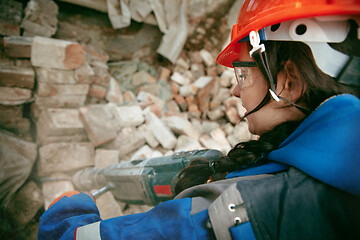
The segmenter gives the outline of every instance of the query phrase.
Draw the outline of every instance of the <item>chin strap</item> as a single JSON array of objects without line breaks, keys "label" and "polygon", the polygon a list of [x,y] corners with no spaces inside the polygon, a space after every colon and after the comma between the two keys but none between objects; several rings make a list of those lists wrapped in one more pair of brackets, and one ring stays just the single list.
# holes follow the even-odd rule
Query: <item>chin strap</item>
[{"label": "chin strap", "polygon": [[260,104],[242,118],[243,120],[247,116],[257,111],[269,102],[271,98],[278,102],[281,100],[283,100],[294,106],[306,115],[309,115],[312,111],[299,105],[292,102],[282,97],[278,96],[275,92],[275,88],[276,88],[274,80],[270,71],[264,44],[260,44],[260,38],[257,32],[253,31],[249,34],[250,43],[254,48],[249,52],[251,57],[253,58],[257,65],[268,82],[270,86],[269,90]]}]

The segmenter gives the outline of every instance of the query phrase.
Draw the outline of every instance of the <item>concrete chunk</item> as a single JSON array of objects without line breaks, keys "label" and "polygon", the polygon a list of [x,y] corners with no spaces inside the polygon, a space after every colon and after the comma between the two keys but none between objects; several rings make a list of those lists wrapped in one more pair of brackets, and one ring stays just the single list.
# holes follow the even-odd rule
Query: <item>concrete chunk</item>
[{"label": "concrete chunk", "polygon": [[62,171],[64,172],[78,169],[94,165],[94,146],[90,143],[53,143],[40,147],[39,152],[39,159],[38,172],[39,176],[44,176],[58,171]]}]

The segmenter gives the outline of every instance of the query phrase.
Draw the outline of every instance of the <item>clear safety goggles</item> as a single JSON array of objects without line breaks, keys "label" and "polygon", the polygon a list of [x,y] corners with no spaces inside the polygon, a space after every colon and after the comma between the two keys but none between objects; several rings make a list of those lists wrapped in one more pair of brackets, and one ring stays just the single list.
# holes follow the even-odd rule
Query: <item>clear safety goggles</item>
[{"label": "clear safety goggles", "polygon": [[257,65],[255,62],[240,62],[234,61],[232,64],[235,74],[238,85],[240,89],[251,86],[253,83],[253,68],[258,66]]}]

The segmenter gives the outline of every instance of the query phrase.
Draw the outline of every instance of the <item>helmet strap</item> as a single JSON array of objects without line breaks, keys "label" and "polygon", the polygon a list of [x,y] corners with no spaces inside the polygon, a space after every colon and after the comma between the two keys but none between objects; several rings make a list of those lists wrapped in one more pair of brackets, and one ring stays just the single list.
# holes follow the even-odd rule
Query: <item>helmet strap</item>
[{"label": "helmet strap", "polygon": [[271,98],[278,102],[281,100],[283,100],[294,106],[306,115],[310,114],[312,111],[299,105],[292,102],[282,97],[278,96],[275,92],[275,84],[269,66],[266,53],[264,44],[260,44],[260,39],[258,34],[253,31],[250,34],[250,42],[253,48],[249,53],[251,58],[253,58],[263,75],[266,79],[270,86],[269,90],[264,98],[260,104],[251,111],[245,115],[242,119],[249,115],[249,114],[253,113],[257,111],[269,102]]}]

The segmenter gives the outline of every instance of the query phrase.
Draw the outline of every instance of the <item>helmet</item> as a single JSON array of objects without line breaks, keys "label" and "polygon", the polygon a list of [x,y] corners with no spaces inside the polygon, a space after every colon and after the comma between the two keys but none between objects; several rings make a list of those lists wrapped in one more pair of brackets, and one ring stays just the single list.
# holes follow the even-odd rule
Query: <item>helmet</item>
[{"label": "helmet", "polygon": [[[218,63],[227,67],[231,67],[234,60],[238,58],[238,54],[241,48],[239,41],[247,40],[251,31],[259,32],[260,40],[289,40],[307,42],[340,42],[344,40],[348,31],[344,25],[347,19],[355,17],[360,25],[360,17],[354,15],[360,15],[360,0],[268,0],[264,1],[258,0],[244,0],[236,24],[232,27],[231,41],[225,49],[221,52],[217,58]],[[272,34],[272,30],[279,27],[279,22],[283,29],[277,29],[280,34],[276,33]],[[300,31],[304,31],[304,27],[311,31],[306,34],[296,34]],[[314,49],[319,49],[319,46],[314,44],[311,48],[314,54]],[[336,74],[339,70],[327,73],[332,76]],[[323,48],[318,51],[329,51]],[[331,59],[337,59],[337,57]]]},{"label": "helmet", "polygon": [[[293,41],[301,41],[308,45],[312,51],[316,63],[321,70],[338,81],[353,84],[358,75],[354,74],[360,66],[360,57],[351,57],[330,47],[327,43],[338,43],[345,40],[350,30],[349,19],[354,19],[360,27],[360,1],[360,0],[259,0],[244,0],[238,16],[237,23],[233,26],[231,36],[231,41],[225,49],[221,52],[217,58],[217,63],[231,68],[237,61],[240,51],[244,51],[245,41],[249,41],[253,48],[249,53],[267,80],[270,86],[268,93],[260,104],[247,115],[257,111],[268,102],[270,97],[277,101],[284,100],[293,105],[306,114],[311,113],[311,110],[304,108],[281,97],[276,95],[274,80],[269,69],[264,44],[260,44],[260,40]],[[360,28],[358,30],[358,38],[360,38]]]}]

